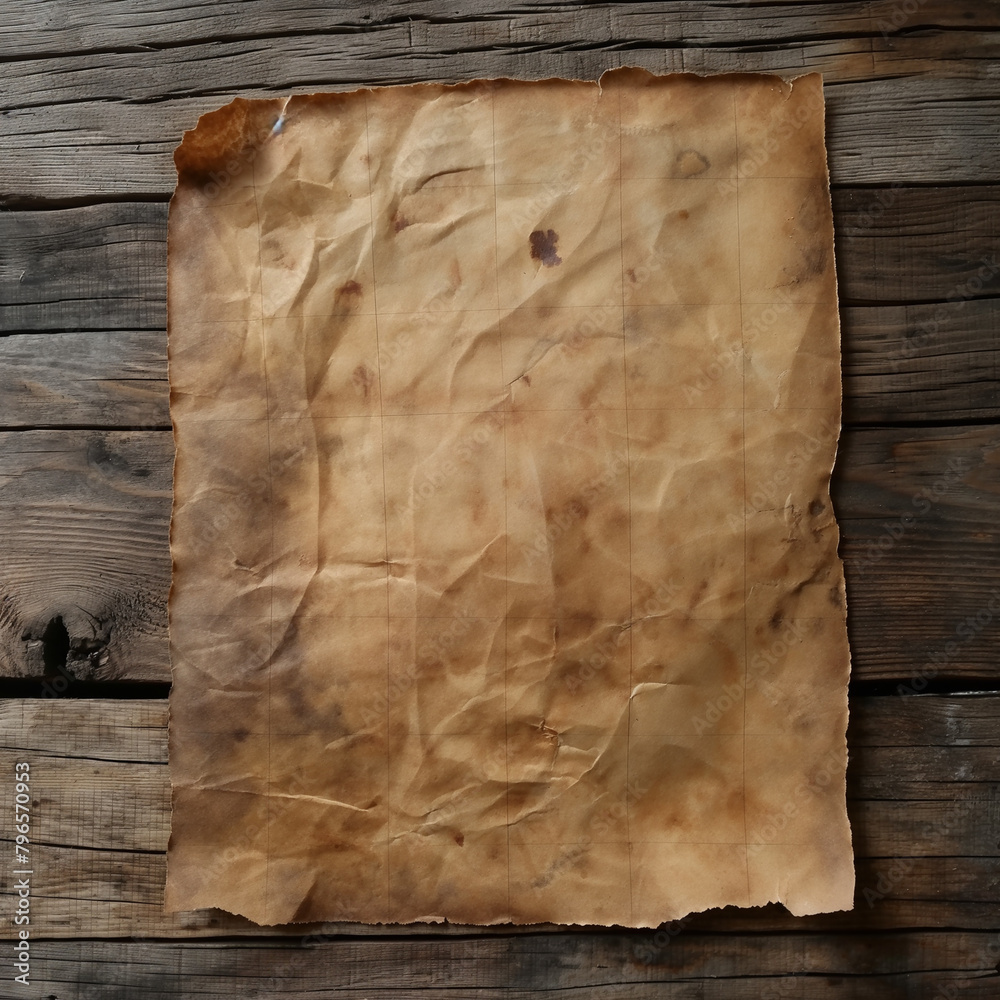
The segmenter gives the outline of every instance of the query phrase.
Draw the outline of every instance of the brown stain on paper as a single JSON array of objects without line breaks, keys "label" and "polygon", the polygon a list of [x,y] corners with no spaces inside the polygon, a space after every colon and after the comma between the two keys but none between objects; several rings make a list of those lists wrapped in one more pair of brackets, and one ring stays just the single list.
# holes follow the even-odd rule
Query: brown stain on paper
[{"label": "brown stain on paper", "polygon": [[186,132],[182,144],[175,149],[174,160],[178,173],[178,183],[214,183],[224,187],[226,181],[250,169],[260,149],[270,137],[281,112],[282,101],[276,99],[264,101],[236,98],[228,105],[202,116],[196,129]]}]

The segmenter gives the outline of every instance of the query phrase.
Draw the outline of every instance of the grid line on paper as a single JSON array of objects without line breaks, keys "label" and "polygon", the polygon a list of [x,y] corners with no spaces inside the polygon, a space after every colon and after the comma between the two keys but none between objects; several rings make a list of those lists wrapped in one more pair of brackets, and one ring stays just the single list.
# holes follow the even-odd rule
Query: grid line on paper
[{"label": "grid line on paper", "polygon": [[269,540],[269,563],[268,584],[269,590],[268,659],[266,675],[267,761],[267,781],[265,799],[265,856],[264,909],[266,914],[268,906],[269,878],[271,857],[270,844],[271,806],[270,802],[271,782],[271,687],[274,651],[273,629],[274,593],[274,516],[270,412],[270,397],[267,364],[267,337],[265,328],[262,253],[262,238],[256,178],[256,163],[251,161],[251,183],[253,188],[257,233],[258,296],[261,313],[262,372],[265,401],[265,422],[267,462]]},{"label": "grid line on paper", "polygon": [[624,264],[624,219],[622,165],[622,137],[621,92],[619,88],[618,93],[618,163],[620,271],[622,326],[622,348],[626,465],[626,486],[628,517],[629,612],[629,627],[628,631],[629,657],[628,685],[626,705],[625,790],[624,796],[629,890],[629,905],[630,923],[634,918],[632,863],[632,844],[630,820],[630,763],[634,644],[633,639],[634,609],[633,597],[631,472],[628,408],[628,371],[626,337],[625,269]]},{"label": "grid line on paper", "polygon": [[748,906],[751,896],[749,865],[749,846],[747,830],[746,751],[746,721],[748,670],[747,612],[747,478],[746,455],[747,448],[746,431],[746,356],[744,336],[742,281],[741,226],[739,191],[740,180],[739,171],[739,135],[738,112],[736,100],[736,85],[733,86],[734,141],[736,156],[736,167],[734,181],[736,210],[737,276],[739,296],[741,360],[742,427],[743,491],[743,686],[742,747],[742,791],[745,864]]},{"label": "grid line on paper", "polygon": [[509,560],[507,421],[509,412],[503,353],[503,335],[501,327],[500,297],[496,163],[495,112],[496,90],[494,85],[490,92],[491,138],[493,175],[494,241],[497,318],[497,333],[500,369],[503,459],[504,467],[503,491],[504,513],[504,660],[503,683],[505,792],[506,832],[506,872],[508,920],[513,920],[510,881],[510,788],[509,767],[508,688],[509,652],[508,646],[509,594],[510,573]]},{"label": "grid line on paper", "polygon": [[391,770],[388,707],[391,702],[391,684],[390,667],[391,647],[389,547],[388,542],[388,508],[385,465],[385,442],[381,374],[382,370],[379,335],[376,265],[375,261],[376,225],[374,213],[374,201],[371,177],[371,163],[369,129],[369,95],[367,90],[364,95],[366,152],[367,161],[368,193],[372,246],[372,289],[376,346],[376,364],[378,371],[380,451],[383,498],[383,516],[386,586],[386,661],[385,665],[386,715],[385,750],[386,756],[386,920],[390,920],[392,907],[390,850],[391,838],[391,808],[390,804]]}]

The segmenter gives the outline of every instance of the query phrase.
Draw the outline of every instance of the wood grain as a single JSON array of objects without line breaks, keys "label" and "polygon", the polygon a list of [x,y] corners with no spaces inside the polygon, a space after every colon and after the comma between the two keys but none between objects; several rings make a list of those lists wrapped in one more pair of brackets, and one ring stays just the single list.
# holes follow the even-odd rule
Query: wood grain
[{"label": "wood grain", "polygon": [[0,429],[55,427],[162,428],[170,425],[165,332],[156,331],[90,331],[55,334],[24,334],[0,338]]},{"label": "wood grain", "polygon": [[869,430],[843,434],[834,481],[834,502],[841,528],[841,553],[847,568],[849,623],[856,679],[892,678],[925,685],[960,677],[997,678],[995,651],[1000,634],[1000,599],[996,512],[1000,487],[1000,427],[991,426]]},{"label": "wood grain", "polygon": [[133,202],[105,204],[62,211],[24,212],[0,212],[0,332],[55,330],[67,331],[165,329],[166,249],[166,204]]},{"label": "wood grain", "polygon": [[1000,294],[1000,249],[996,235],[1000,229],[1000,187],[992,185],[956,189],[899,187],[842,190],[834,194],[839,293],[843,303],[854,304],[917,302],[956,302]]},{"label": "wood grain", "polygon": [[853,2],[768,3],[752,0],[735,7],[724,0],[675,0],[667,7],[652,9],[640,3],[595,4],[570,10],[560,5],[532,0],[513,9],[482,0],[467,0],[460,9],[442,0],[386,0],[363,9],[352,3],[303,0],[293,7],[251,5],[235,0],[208,3],[161,0],[154,7],[139,0],[124,0],[111,7],[100,0],[80,0],[62,6],[59,17],[51,17],[48,0],[27,0],[7,14],[8,30],[0,41],[0,57],[17,58],[78,50],[96,52],[144,46],[172,46],[270,35],[319,34],[325,31],[374,30],[404,19],[418,29],[436,22],[464,25],[466,44],[492,39],[495,44],[533,41],[554,44],[567,38],[571,29],[592,43],[678,40],[693,46],[747,45],[749,29],[754,41],[786,44],[824,37],[868,36],[899,43],[904,29],[938,41],[944,29],[960,29],[960,35],[977,28],[1000,28],[1000,7],[995,0],[926,0],[910,13],[896,0]]},{"label": "wood grain", "polygon": [[[69,678],[167,680],[166,631],[166,597],[171,573],[167,540],[171,490],[172,446],[170,433],[40,431],[0,434],[0,534],[5,542],[0,567],[0,672],[5,675],[46,677],[61,691]],[[68,647],[58,650],[60,626]]]},{"label": "wood grain", "polygon": [[985,298],[939,303],[868,307],[848,307],[841,310],[843,361],[844,423],[851,425],[903,422],[996,422],[1000,416],[1000,299]]},{"label": "wood grain", "polygon": [[[969,697],[872,697],[855,699],[850,728],[849,806],[859,867],[855,911],[793,919],[778,905],[748,911],[731,908],[693,916],[683,923],[687,932],[808,932],[943,927],[973,930],[991,927],[1000,901],[1000,847],[991,833],[1000,817],[1000,767],[993,744],[1000,715],[1000,695]],[[10,773],[16,760],[29,762],[32,778],[32,861],[35,872],[32,920],[36,937],[160,937],[301,934],[320,927],[258,928],[244,919],[213,910],[170,915],[162,913],[169,806],[165,701],[48,700],[0,703],[0,730],[7,735],[0,750],[0,770]],[[387,928],[325,924],[324,932],[396,936],[422,933],[421,927]],[[0,788],[0,808],[10,808],[10,782]],[[0,934],[10,936],[15,929],[5,925]]]},{"label": "wood grain", "polygon": [[[803,40],[827,34],[875,34],[880,16],[891,24],[892,3],[818,3],[763,6],[752,2],[735,7],[717,0],[675,2],[655,11],[641,4],[594,5],[573,11],[551,3],[527,3],[512,10],[484,0],[470,0],[461,6],[436,0],[389,0],[361,9],[352,3],[305,1],[292,8],[263,9],[231,0],[216,3],[161,1],[153,11],[148,4],[130,0],[111,8],[97,0],[85,0],[65,6],[60,18],[49,17],[45,0],[27,0],[8,15],[9,30],[0,42],[0,56],[14,58],[80,50],[97,52],[129,47],[168,46],[269,35],[316,34],[338,29],[342,32],[384,29],[405,18],[416,31],[441,23],[464,27],[466,44],[491,41],[496,45],[543,41],[554,45],[575,28],[578,39],[595,41],[681,39],[692,45],[724,45],[745,42],[748,24],[759,41],[786,42],[792,38]],[[994,4],[944,3],[938,0],[922,11],[918,23],[967,28],[970,23],[984,27],[1000,23]]]},{"label": "wood grain", "polygon": [[384,1000],[401,997],[536,1000],[583,997],[604,1000],[839,1000],[936,1000],[961,995],[964,1000],[995,1000],[997,935],[985,932],[812,935],[749,935],[720,941],[719,936],[681,933],[649,958],[654,934],[642,940],[624,932],[502,936],[492,933],[466,939],[444,937],[382,941],[315,939],[301,943],[240,941],[217,945],[173,942],[51,942],[38,945],[33,986],[57,998],[196,997],[201,1000],[228,1000],[231,996],[312,1000],[335,997],[347,1000]]}]

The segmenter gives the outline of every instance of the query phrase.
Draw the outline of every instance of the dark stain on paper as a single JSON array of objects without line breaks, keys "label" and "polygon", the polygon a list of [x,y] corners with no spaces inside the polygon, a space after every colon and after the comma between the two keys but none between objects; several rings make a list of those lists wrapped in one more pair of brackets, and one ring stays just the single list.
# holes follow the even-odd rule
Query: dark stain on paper
[{"label": "dark stain on paper", "polygon": [[556,266],[562,263],[562,258],[558,256],[557,249],[558,235],[552,228],[544,231],[540,230],[532,232],[529,237],[531,258],[541,262],[543,266],[550,267]]},{"label": "dark stain on paper", "polygon": [[349,305],[351,301],[355,301],[361,297],[363,293],[363,288],[360,283],[353,279],[347,281],[337,288],[335,295],[335,304],[339,305],[347,299]]}]

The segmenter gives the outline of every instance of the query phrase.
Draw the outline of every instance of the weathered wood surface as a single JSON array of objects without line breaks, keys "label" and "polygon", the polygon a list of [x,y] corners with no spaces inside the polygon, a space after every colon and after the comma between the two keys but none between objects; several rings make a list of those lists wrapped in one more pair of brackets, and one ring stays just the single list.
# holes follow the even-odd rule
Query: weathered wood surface
[{"label": "weathered wood surface", "polygon": [[379,942],[333,940],[296,946],[283,942],[236,942],[222,946],[85,942],[41,945],[36,958],[38,987],[62,1000],[195,997],[206,1000],[236,996],[304,1000],[334,996],[348,1000],[383,1000],[400,997],[443,998],[592,998],[604,1000],[817,1000],[853,998],[892,1000],[939,1000],[959,995],[970,1000],[995,999],[997,935],[967,932],[869,936],[858,934],[830,936],[816,943],[792,934],[737,938],[723,951],[716,936],[681,935],[646,962],[646,951],[627,937],[612,932],[595,935],[514,936]]},{"label": "weathered wood surface", "polygon": [[152,1000],[249,998],[379,1000],[418,997],[424,1000],[526,1000],[530,998],[614,1000],[944,1000],[961,995],[964,1000],[995,1000],[1000,940],[995,932],[949,932],[870,935],[858,933],[822,936],[783,934],[731,937],[683,933],[656,950],[654,934],[639,940],[625,933],[575,933],[547,935],[484,935],[464,939],[445,937],[377,941],[325,939],[295,945],[285,941],[236,941],[218,945],[159,942],[44,942],[35,951],[33,985],[56,1000]]},{"label": "weathered wood surface", "polygon": [[[778,905],[752,910],[725,908],[685,919],[684,933],[881,931],[921,928],[987,930],[995,926],[1000,900],[1000,764],[995,745],[1000,713],[1000,695],[952,697],[867,697],[855,699],[850,730],[849,808],[858,860],[855,911],[793,919]],[[160,701],[90,701],[50,699],[0,703],[0,772],[12,773],[14,762],[27,761],[31,767],[32,807],[33,928],[35,937],[167,937],[324,932],[394,935],[426,932],[427,928],[366,928],[360,925],[261,928],[217,910],[168,915],[161,912],[169,818],[165,703]],[[0,785],[0,809],[11,810],[12,782]],[[11,897],[10,875],[0,874],[0,898]],[[640,943],[650,935],[638,931],[624,938]],[[14,928],[4,924],[0,936],[11,936]]]},{"label": "weathered wood surface", "polygon": [[[168,431],[33,430],[0,432],[0,532],[6,545],[0,564],[0,676],[45,677],[51,684],[63,676],[99,680],[169,681],[165,606],[170,574],[168,543],[173,438]],[[998,681],[1000,674],[995,652],[1000,640],[1000,549],[996,517],[1000,496],[1000,427],[986,425],[975,427],[848,428],[843,435],[833,488],[849,585],[849,622],[855,680],[909,679]],[[49,631],[58,617],[68,633],[69,649],[61,662]]]},{"label": "weathered wood surface", "polygon": [[166,332],[118,330],[14,335],[0,338],[0,429],[58,427],[163,428],[170,425],[166,356]]},{"label": "weathered wood surface", "polygon": [[935,41],[945,29],[958,30],[962,38],[970,31],[1000,27],[1000,7],[995,0],[924,0],[910,13],[899,0],[857,0],[853,2],[748,2],[735,6],[725,0],[678,0],[658,5],[611,3],[566,6],[535,2],[504,10],[491,0],[468,0],[460,5],[442,0],[387,0],[363,6],[344,0],[302,0],[294,5],[247,3],[242,0],[160,0],[154,8],[140,0],[120,0],[111,6],[103,0],[78,0],[54,5],[51,0],[24,0],[6,16],[7,30],[0,40],[0,58],[22,58],[77,51],[94,52],[173,46],[204,41],[220,42],[251,38],[375,30],[405,21],[415,32],[428,25],[450,25],[466,51],[478,42],[494,45],[536,42],[554,47],[567,39],[602,47],[629,39],[660,43],[671,38],[687,46],[706,47],[771,43],[787,46],[820,37],[885,37],[932,26]]},{"label": "weathered wood surface", "polygon": [[132,203],[109,203],[62,211],[0,212],[0,332],[166,329],[166,203]]},{"label": "weathered wood surface", "polygon": [[997,422],[1000,410],[1000,298],[968,299],[958,298],[952,301],[875,307],[841,307],[843,363],[844,419],[846,425],[939,422]]},{"label": "weathered wood surface", "polygon": [[166,600],[170,576],[168,542],[173,444],[169,432],[117,432],[31,431],[0,434],[0,537],[4,538],[0,566],[0,661],[3,674],[46,676],[62,685],[64,676],[108,679],[169,680],[166,640]]}]

